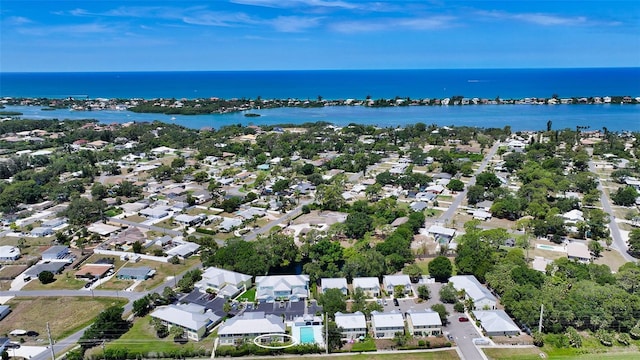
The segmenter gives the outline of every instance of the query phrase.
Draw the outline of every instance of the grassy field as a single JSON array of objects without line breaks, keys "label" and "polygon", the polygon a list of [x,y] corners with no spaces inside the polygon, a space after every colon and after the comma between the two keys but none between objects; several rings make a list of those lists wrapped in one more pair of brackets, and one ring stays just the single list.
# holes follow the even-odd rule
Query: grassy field
[{"label": "grassy field", "polygon": [[90,324],[98,313],[112,305],[124,305],[126,301],[109,298],[63,297],[56,298],[52,297],[41,297],[37,298],[22,297],[13,299],[8,302],[13,311],[0,323],[0,334],[5,334],[15,329],[33,330],[39,332],[42,338],[46,332],[46,322],[50,325],[52,337],[56,340],[61,339]]},{"label": "grassy field", "polygon": [[[340,356],[340,358],[345,358],[351,360],[456,360],[460,359],[455,350],[441,350],[443,351],[423,352],[399,353],[389,353],[381,354],[371,353]],[[313,359],[335,359],[335,357],[325,356],[314,356]]]},{"label": "grassy field", "polygon": [[55,276],[55,281],[51,283],[47,284],[43,284],[36,278],[31,281],[25,286],[24,285],[23,290],[52,290],[56,289],[61,290],[75,290],[82,289],[86,282],[87,281],[76,279],[72,273],[73,270],[69,270],[61,274]]},{"label": "grassy field", "polygon": [[542,351],[538,348],[485,348],[482,349],[487,356],[490,360],[507,360],[511,359],[516,360],[526,360],[541,359],[540,354]]},{"label": "grassy field", "polygon": [[[151,317],[148,315],[143,318],[140,318],[135,321],[131,329],[120,338],[106,345],[107,349],[125,348],[137,352],[163,352],[172,350],[189,348],[190,349],[205,349],[210,351],[213,346],[213,338],[210,336],[199,342],[195,342],[191,341],[186,344],[182,345],[173,342],[173,337],[169,336],[163,339],[157,338],[155,331],[150,321]],[[95,349],[94,352],[101,353],[101,349]]]}]

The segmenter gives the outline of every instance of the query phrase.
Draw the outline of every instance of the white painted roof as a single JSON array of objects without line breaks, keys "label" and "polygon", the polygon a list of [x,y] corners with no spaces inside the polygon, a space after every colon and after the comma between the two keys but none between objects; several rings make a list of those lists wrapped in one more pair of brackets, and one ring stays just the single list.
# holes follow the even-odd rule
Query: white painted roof
[{"label": "white painted roof", "polygon": [[354,278],[352,283],[354,288],[354,289],[359,287],[365,289],[379,289],[380,285],[379,281],[377,277],[360,277],[358,278]]},{"label": "white painted roof", "polygon": [[457,276],[452,276],[449,280],[454,286],[455,290],[460,290],[464,289],[467,295],[476,302],[483,299],[487,299],[492,301],[497,302],[496,297],[485,287],[477,280],[475,276],[471,275],[461,275]]},{"label": "white painted roof", "polygon": [[409,310],[407,313],[407,317],[410,317],[413,325],[416,326],[441,326],[442,324],[439,314],[437,312],[429,310],[425,311],[416,311]]},{"label": "white painted roof", "polygon": [[351,329],[361,329],[366,328],[366,321],[365,317],[363,313],[358,311],[354,313],[349,314],[338,312],[335,313],[335,322],[337,326],[342,328],[347,331]]},{"label": "white painted roof", "polygon": [[376,329],[383,328],[404,327],[404,320],[402,314],[398,313],[399,312],[394,311],[387,313],[381,313],[374,310],[371,314],[372,322],[375,326]]},{"label": "white painted roof", "polygon": [[227,320],[222,324],[218,330],[218,335],[232,335],[255,334],[285,333],[285,325],[282,317],[274,315],[265,315],[264,312],[250,312]]}]

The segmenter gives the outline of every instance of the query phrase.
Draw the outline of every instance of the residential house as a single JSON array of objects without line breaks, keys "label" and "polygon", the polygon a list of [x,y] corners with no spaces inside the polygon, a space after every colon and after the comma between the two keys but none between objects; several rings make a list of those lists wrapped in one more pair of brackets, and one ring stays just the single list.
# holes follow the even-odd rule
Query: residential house
[{"label": "residential house", "polygon": [[574,259],[580,262],[587,263],[591,261],[591,254],[587,246],[580,242],[570,242],[566,245],[567,257],[570,259]]},{"label": "residential house", "polygon": [[202,279],[195,284],[196,287],[203,291],[210,289],[214,291],[220,296],[233,298],[238,294],[245,291],[251,287],[252,283],[252,276],[228,270],[213,267],[209,267],[202,273]]},{"label": "residential house", "polygon": [[170,207],[164,206],[158,206],[151,208],[147,208],[140,210],[139,214],[146,217],[156,219],[160,219],[165,217],[169,215],[168,211],[169,211]]},{"label": "residential house", "polygon": [[428,205],[426,202],[422,201],[416,201],[418,202],[413,202],[410,204],[410,208],[414,211],[417,212],[421,212],[425,210],[428,206]]},{"label": "residential house", "polygon": [[116,274],[117,279],[128,280],[145,280],[154,276],[155,271],[149,267],[144,266],[142,267],[138,267],[134,268],[130,267],[124,267],[119,270],[117,276]]},{"label": "residential house", "polygon": [[394,297],[400,297],[401,294],[395,294],[396,287],[402,287],[404,295],[405,294],[411,295],[412,291],[411,283],[409,275],[402,274],[400,275],[384,275],[383,280],[383,286],[385,291],[390,295],[398,295]]},{"label": "residential house", "polygon": [[575,209],[573,209],[568,212],[562,214],[562,217],[565,221],[573,223],[584,221],[583,212],[579,210]]},{"label": "residential house", "polygon": [[42,252],[41,256],[43,261],[50,261],[61,260],[69,255],[69,247],[60,245],[58,246],[52,246],[46,250]]},{"label": "residential house", "polygon": [[427,230],[427,234],[433,236],[437,242],[441,243],[449,243],[453,238],[455,236],[456,230],[437,225],[431,225]]},{"label": "residential house", "polygon": [[282,317],[275,315],[267,315],[263,312],[246,312],[241,315],[227,320],[219,327],[218,332],[219,341],[220,345],[234,345],[246,342],[252,342],[256,337],[269,334],[274,335],[269,337],[264,337],[260,339],[260,343],[267,343],[272,341],[279,342],[283,342],[284,336],[278,336],[275,334],[285,334],[286,327]]},{"label": "residential house", "polygon": [[436,336],[442,334],[442,323],[439,314],[432,310],[419,311],[407,310],[406,317],[409,333],[413,336]]},{"label": "residential house", "polygon": [[20,249],[14,246],[7,245],[3,245],[1,246],[0,247],[0,261],[14,261],[20,258],[21,254]]},{"label": "residential house", "polygon": [[180,258],[185,259],[196,253],[199,250],[200,246],[199,244],[190,242],[183,240],[179,240],[183,238],[182,237],[174,238],[171,242],[173,247],[164,250],[168,257],[176,256]]},{"label": "residential house", "polygon": [[11,310],[10,306],[6,305],[0,305],[0,320],[4,319],[11,311]]},{"label": "residential house", "polygon": [[170,329],[176,327],[183,329],[188,339],[198,341],[204,337],[210,329],[220,322],[222,318],[210,310],[207,310],[204,306],[196,304],[179,304],[164,306],[158,308],[149,315],[153,318],[159,320]]},{"label": "residential house", "polygon": [[535,256],[535,257],[532,263],[532,268],[535,270],[542,272],[546,272],[546,267],[553,262],[552,261],[552,260],[545,259],[544,257],[539,256]]},{"label": "residential house", "polygon": [[219,230],[227,233],[232,231],[233,229],[242,225],[242,220],[238,218],[234,218],[222,217],[223,221],[218,225]]},{"label": "residential house", "polygon": [[174,220],[179,223],[185,226],[192,226],[197,224],[201,222],[205,219],[206,219],[206,215],[202,214],[195,216],[190,215],[186,214],[181,214],[174,217]]},{"label": "residential house", "polygon": [[107,264],[85,264],[76,272],[75,277],[79,279],[80,278],[88,279],[103,278],[109,271],[113,270],[114,266],[113,264]]},{"label": "residential house", "polygon": [[475,309],[495,309],[498,302],[497,298],[484,286],[479,282],[475,276],[471,275],[457,275],[449,278],[449,282],[451,282],[456,290],[460,291],[464,290],[466,299],[472,299]]},{"label": "residential house", "polygon": [[342,329],[342,339],[348,341],[353,340],[357,340],[366,336],[367,332],[367,327],[365,315],[361,312],[350,313],[352,314],[347,313],[335,312],[335,322],[338,327]]},{"label": "residential house", "polygon": [[346,278],[321,278],[321,284],[320,288],[322,293],[328,289],[338,289],[346,296],[348,292],[348,287]]},{"label": "residential house", "polygon": [[257,290],[256,291],[256,301],[269,303],[271,302],[287,300],[288,301],[299,301],[308,298],[309,294],[309,275],[274,275],[272,276],[258,276],[255,280]]},{"label": "residential house", "polygon": [[405,326],[402,314],[394,310],[388,313],[382,313],[374,310],[371,314],[371,326],[375,339],[391,339],[395,337],[397,332],[398,333],[404,334]]},{"label": "residential house", "polygon": [[366,296],[371,297],[379,297],[381,294],[381,289],[379,279],[376,277],[361,277],[359,278],[353,278],[352,285],[354,291],[359,288],[362,289]]},{"label": "residential house", "polygon": [[69,262],[57,261],[48,262],[35,265],[25,271],[24,274],[25,279],[28,278],[37,278],[41,272],[48,271],[54,274],[60,274],[64,268]]},{"label": "residential house", "polygon": [[504,310],[497,310],[479,311],[477,310],[472,312],[477,321],[479,322],[484,331],[486,336],[516,336],[520,335],[520,329],[513,321]]},{"label": "residential house", "polygon": [[33,229],[32,229],[30,233],[30,235],[37,237],[43,237],[48,236],[53,234],[53,229],[49,227],[37,227]]},{"label": "residential house", "polygon": [[492,218],[492,214],[489,212],[482,210],[472,210],[471,213],[472,217],[475,219],[483,221],[487,221],[491,219]]}]

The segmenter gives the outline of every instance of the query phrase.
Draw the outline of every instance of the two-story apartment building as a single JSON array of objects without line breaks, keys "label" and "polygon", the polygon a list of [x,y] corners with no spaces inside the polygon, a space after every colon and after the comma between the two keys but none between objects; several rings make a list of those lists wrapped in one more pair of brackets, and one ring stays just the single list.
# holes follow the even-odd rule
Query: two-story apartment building
[{"label": "two-story apartment building", "polygon": [[363,291],[367,297],[379,297],[381,294],[381,290],[380,283],[377,277],[360,277],[358,278],[353,278],[352,285],[354,291],[359,288],[363,290]]},{"label": "two-story apartment building", "polygon": [[309,297],[309,275],[274,275],[272,276],[258,276],[255,281],[256,285],[256,301],[271,303],[277,301],[298,301],[303,300]]},{"label": "two-story apartment building", "polygon": [[220,345],[235,345],[240,343],[253,341],[256,337],[269,334],[274,335],[268,338],[266,337],[259,339],[263,343],[267,343],[271,341],[282,342],[284,337],[277,334],[285,334],[286,327],[282,317],[275,315],[267,315],[263,312],[248,312],[238,316],[227,320],[219,327],[218,334]]},{"label": "two-story apartment building", "polygon": [[436,336],[442,334],[442,323],[439,314],[436,312],[431,310],[421,311],[408,310],[406,314],[406,318],[409,332],[412,336]]},{"label": "two-story apartment building", "polygon": [[352,340],[356,340],[362,337],[365,337],[367,333],[367,327],[365,315],[360,311],[353,313],[347,313],[335,312],[335,322],[338,327],[342,329],[342,339],[347,341]]},{"label": "two-story apartment building", "polygon": [[402,314],[396,311],[392,311],[387,313],[383,313],[375,311],[371,312],[371,327],[375,338],[380,339],[390,339],[394,338],[396,333],[400,333],[404,334],[405,328],[404,320]]},{"label": "two-story apartment building", "polygon": [[411,283],[409,276],[403,274],[401,275],[385,275],[383,278],[383,282],[384,290],[390,295],[401,295],[399,294],[394,294],[396,286],[402,287],[403,291],[403,294],[408,294],[408,295],[412,294],[412,290]]},{"label": "two-story apartment building", "polygon": [[195,304],[180,304],[164,306],[158,308],[150,314],[152,318],[158,319],[170,329],[176,327],[183,329],[188,339],[198,341],[204,337],[211,328],[221,321],[221,317],[217,315],[203,306]]}]

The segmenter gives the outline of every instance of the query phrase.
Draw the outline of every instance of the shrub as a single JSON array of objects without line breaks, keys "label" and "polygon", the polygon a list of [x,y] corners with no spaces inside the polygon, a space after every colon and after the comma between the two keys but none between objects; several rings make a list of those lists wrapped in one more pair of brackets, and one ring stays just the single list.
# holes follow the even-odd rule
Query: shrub
[{"label": "shrub", "polygon": [[580,348],[582,345],[582,339],[581,337],[575,328],[571,327],[568,327],[566,333],[564,334],[568,337],[570,345],[575,348]]},{"label": "shrub", "polygon": [[628,333],[619,333],[617,336],[617,341],[621,344],[625,346],[626,346],[630,345],[631,339]]},{"label": "shrub", "polygon": [[612,346],[613,344],[613,335],[604,329],[599,329],[595,334],[595,336],[603,345],[608,346]]}]

